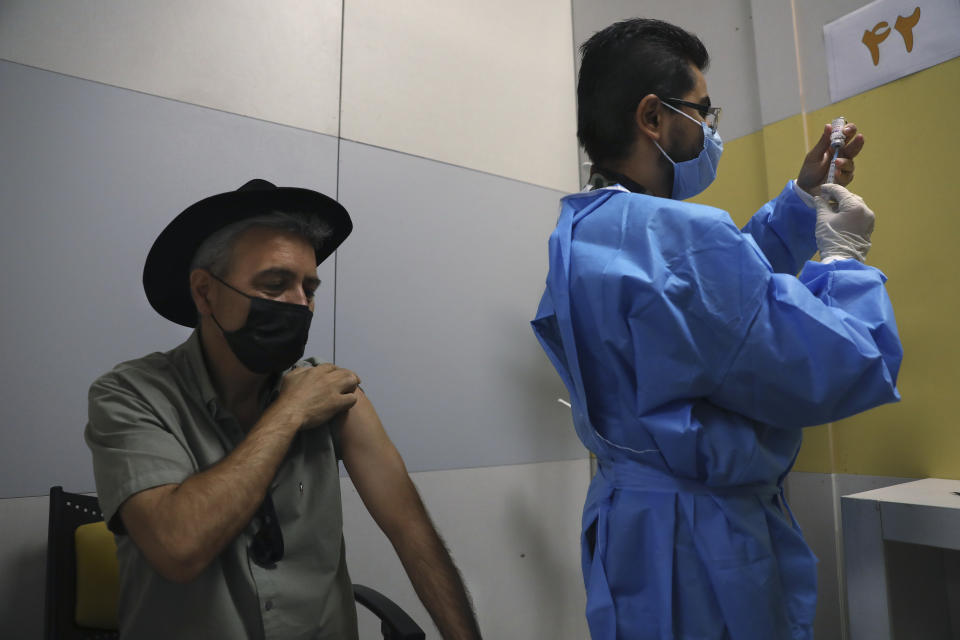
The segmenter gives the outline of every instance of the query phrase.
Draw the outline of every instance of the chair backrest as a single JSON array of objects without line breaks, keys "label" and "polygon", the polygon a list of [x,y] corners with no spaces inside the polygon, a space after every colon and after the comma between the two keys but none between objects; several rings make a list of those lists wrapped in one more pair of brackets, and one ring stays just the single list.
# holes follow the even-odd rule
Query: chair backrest
[{"label": "chair backrest", "polygon": [[45,640],[59,640],[90,639],[105,640],[118,638],[117,632],[112,630],[80,628],[76,625],[77,567],[75,533],[78,526],[102,521],[103,517],[96,497],[64,492],[60,486],[51,487],[50,494],[47,557],[45,632]]}]

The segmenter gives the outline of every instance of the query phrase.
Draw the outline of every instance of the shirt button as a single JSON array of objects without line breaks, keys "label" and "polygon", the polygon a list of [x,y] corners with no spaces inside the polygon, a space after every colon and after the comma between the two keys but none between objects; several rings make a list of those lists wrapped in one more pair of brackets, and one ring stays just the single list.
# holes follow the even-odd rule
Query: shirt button
[{"label": "shirt button", "polygon": [[265,603],[265,611],[269,611],[273,608],[273,604],[272,600],[267,600]]}]

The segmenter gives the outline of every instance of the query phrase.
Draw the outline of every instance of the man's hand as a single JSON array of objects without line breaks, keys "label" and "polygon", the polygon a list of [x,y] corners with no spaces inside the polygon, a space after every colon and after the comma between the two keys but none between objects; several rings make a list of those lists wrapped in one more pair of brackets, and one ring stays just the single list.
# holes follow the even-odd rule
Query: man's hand
[{"label": "man's hand", "polygon": [[[830,124],[826,124],[820,139],[806,156],[800,169],[797,179],[797,186],[814,196],[819,195],[819,188],[826,178],[832,156],[832,150],[830,146],[830,136],[832,128]],[[856,124],[848,123],[844,128],[846,143],[840,150],[836,163],[836,170],[835,181],[842,186],[846,186],[854,179],[854,157],[859,154],[864,145],[864,138],[862,134],[857,133]]]},{"label": "man's hand", "polygon": [[311,367],[300,367],[289,372],[284,376],[279,395],[275,404],[285,410],[292,411],[302,419],[303,426],[307,428],[318,426],[327,422],[340,413],[350,408],[357,402],[360,378],[350,370],[336,367],[332,364],[327,363]]}]

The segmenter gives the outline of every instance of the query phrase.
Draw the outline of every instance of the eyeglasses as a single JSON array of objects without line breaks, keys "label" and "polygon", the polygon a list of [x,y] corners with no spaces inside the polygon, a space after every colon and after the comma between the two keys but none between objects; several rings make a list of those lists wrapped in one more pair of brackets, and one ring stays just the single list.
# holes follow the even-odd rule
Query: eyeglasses
[{"label": "eyeglasses", "polygon": [[662,101],[675,106],[679,105],[689,107],[698,111],[712,132],[716,132],[717,130],[721,108],[709,106],[703,104],[686,101],[674,98],[661,98]]},{"label": "eyeglasses", "polygon": [[284,545],[282,533],[270,493],[267,493],[266,497],[258,510],[257,515],[260,521],[260,527],[254,536],[249,550],[251,558],[257,565],[266,568],[273,568],[277,562],[283,558],[284,552]]}]

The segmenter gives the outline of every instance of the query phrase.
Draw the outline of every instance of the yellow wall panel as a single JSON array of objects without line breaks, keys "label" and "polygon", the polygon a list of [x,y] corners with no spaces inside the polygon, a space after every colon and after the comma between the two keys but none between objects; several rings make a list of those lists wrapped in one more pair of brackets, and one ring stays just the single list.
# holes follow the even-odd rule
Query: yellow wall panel
[{"label": "yellow wall panel", "polygon": [[[806,115],[810,138],[816,139],[825,123],[840,115],[857,124],[867,141],[863,152],[856,160],[856,178],[850,188],[862,196],[877,214],[877,227],[867,262],[885,271],[906,355],[898,382],[903,402],[883,406],[826,427],[806,429],[804,445],[796,470],[904,477],[934,476],[960,479],[960,429],[956,425],[952,402],[960,376],[960,343],[955,336],[960,307],[960,288],[952,278],[960,228],[960,184],[957,178],[960,132],[950,111],[960,98],[960,59],[956,59]],[[801,114],[764,127],[761,137],[769,196],[775,195],[795,172],[806,149]]]},{"label": "yellow wall panel", "polygon": [[930,476],[960,479],[960,433],[953,404],[960,378],[960,343],[957,339],[957,319],[960,314],[960,288],[955,280],[957,243],[960,234],[960,182],[957,177],[960,131],[951,112],[960,97],[960,59],[955,59],[811,114],[813,123],[842,115],[857,123],[868,141],[857,163],[856,180],[851,186],[877,213],[877,225],[868,262],[881,268],[889,277],[888,285],[906,354],[899,381],[903,402],[878,408],[834,425],[837,472],[905,477]]},{"label": "yellow wall panel", "polygon": [[[960,99],[960,59],[953,60],[806,115],[810,144],[818,137],[822,125],[841,115],[856,123],[867,139],[865,149],[857,159],[857,174],[851,188],[866,199],[878,216],[869,263],[885,271],[906,355],[898,382],[904,401],[877,408],[838,423],[805,430],[804,444],[795,469],[802,471],[908,477],[933,476],[960,479],[960,432],[952,403],[960,377],[960,343],[955,326],[960,315],[960,287],[952,278],[960,228],[960,182],[957,178],[960,132],[950,110]],[[775,196],[797,171],[809,145],[805,139],[802,114],[766,126],[763,130],[727,143],[716,184],[694,200],[726,209],[741,226],[764,199]]]},{"label": "yellow wall panel", "polygon": [[767,176],[767,198],[772,198],[779,194],[788,180],[796,178],[805,156],[809,149],[809,145],[805,139],[801,116],[799,115],[766,126],[763,130],[764,152]]}]

